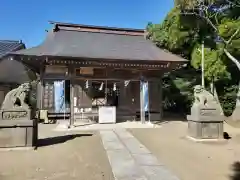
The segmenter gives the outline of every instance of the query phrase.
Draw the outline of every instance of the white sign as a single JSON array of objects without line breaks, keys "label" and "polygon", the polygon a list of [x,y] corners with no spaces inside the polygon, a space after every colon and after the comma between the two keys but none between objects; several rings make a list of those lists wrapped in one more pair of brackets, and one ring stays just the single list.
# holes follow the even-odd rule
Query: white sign
[{"label": "white sign", "polygon": [[98,108],[100,109],[98,110],[99,114],[99,121],[100,125],[102,123],[116,123],[116,107],[114,106],[103,106]]}]

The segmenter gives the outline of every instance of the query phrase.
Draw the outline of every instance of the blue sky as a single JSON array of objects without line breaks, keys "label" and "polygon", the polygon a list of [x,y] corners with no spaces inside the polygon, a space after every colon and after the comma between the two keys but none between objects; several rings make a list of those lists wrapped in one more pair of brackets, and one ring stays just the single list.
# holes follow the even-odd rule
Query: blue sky
[{"label": "blue sky", "polygon": [[42,42],[46,34],[45,30],[51,27],[48,23],[49,20],[82,24],[120,27],[139,28],[145,28],[147,23],[150,21],[154,23],[158,23],[161,22],[167,13],[173,6],[173,0],[1,0],[0,7],[0,22],[1,26],[0,31],[0,39],[21,40],[29,47],[35,46]]}]

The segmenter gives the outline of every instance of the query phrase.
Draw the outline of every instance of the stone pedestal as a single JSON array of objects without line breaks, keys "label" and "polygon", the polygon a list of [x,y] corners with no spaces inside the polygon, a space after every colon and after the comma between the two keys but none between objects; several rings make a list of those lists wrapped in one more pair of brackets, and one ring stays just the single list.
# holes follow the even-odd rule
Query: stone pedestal
[{"label": "stone pedestal", "polygon": [[16,109],[0,110],[0,148],[8,148],[29,147],[33,147],[37,146],[38,132],[37,120],[31,120],[31,110],[29,109],[15,108]]},{"label": "stone pedestal", "polygon": [[37,146],[38,132],[37,124],[37,120],[0,120],[0,148],[9,148],[28,147],[35,147]]},{"label": "stone pedestal", "polygon": [[223,139],[223,123],[224,117],[217,108],[209,108],[202,106],[193,106],[191,110],[191,115],[187,115],[188,125],[188,136],[189,136],[195,139],[207,140],[212,139]]},{"label": "stone pedestal", "polygon": [[32,110],[30,109],[30,105],[25,102],[30,102],[29,99],[30,94],[29,92],[32,85],[29,83],[25,83],[16,88],[10,91],[6,96],[1,109],[0,110],[0,148],[19,148],[34,147],[37,145],[38,133],[38,128],[37,124],[38,122],[36,119],[32,120]]}]

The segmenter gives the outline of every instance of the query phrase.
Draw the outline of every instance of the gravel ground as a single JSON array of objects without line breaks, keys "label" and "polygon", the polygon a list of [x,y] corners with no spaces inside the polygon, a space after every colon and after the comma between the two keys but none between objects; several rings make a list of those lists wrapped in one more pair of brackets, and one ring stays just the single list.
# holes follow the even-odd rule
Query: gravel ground
[{"label": "gravel ground", "polygon": [[113,177],[110,165],[104,149],[103,148],[99,134],[96,132],[81,132],[68,134],[59,132],[52,132],[53,125],[41,125],[39,128],[39,138],[42,139],[38,142],[42,145],[37,150],[0,152],[0,180],[76,180],[74,179],[83,180],[113,180]]},{"label": "gravel ground", "polygon": [[227,125],[224,126],[225,130],[233,137],[225,143],[197,143],[186,139],[185,137],[187,133],[187,122],[169,122],[162,124],[162,128],[158,129],[129,129],[129,131],[155,155],[159,160],[161,162],[181,179],[184,180],[228,180],[232,179],[232,175],[236,176],[234,180],[240,180],[240,164],[238,164],[238,169],[234,172],[232,168],[233,163],[237,162],[240,158],[240,129],[235,129]]}]

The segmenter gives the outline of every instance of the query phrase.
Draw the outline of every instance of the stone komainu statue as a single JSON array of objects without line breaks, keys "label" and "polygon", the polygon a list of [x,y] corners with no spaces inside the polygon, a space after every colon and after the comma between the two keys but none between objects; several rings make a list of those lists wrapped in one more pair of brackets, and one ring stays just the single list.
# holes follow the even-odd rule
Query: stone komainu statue
[{"label": "stone komainu statue", "polygon": [[216,97],[212,94],[206,90],[200,85],[198,85],[194,87],[194,99],[195,99],[192,107],[210,108],[214,108],[218,110],[222,116],[224,113],[220,103]]},{"label": "stone komainu statue", "polygon": [[194,87],[194,97],[195,99],[192,107],[191,108],[191,114],[187,116],[188,124],[188,133],[190,137],[196,140],[222,139],[223,133],[223,124],[224,116],[221,109],[221,106],[217,98],[211,93],[204,89],[201,85],[198,85]]},{"label": "stone komainu statue", "polygon": [[19,86],[19,87],[14,89],[7,93],[7,95],[6,95],[1,108],[3,110],[10,110],[19,109],[23,109],[27,110],[30,109],[29,105],[27,101],[29,95],[30,89],[30,83],[25,83]]},{"label": "stone komainu statue", "polygon": [[216,98],[215,98],[213,94],[212,94],[206,90],[200,85],[198,85],[194,87],[194,100],[195,98],[193,105],[211,106],[218,106],[220,105]]}]

